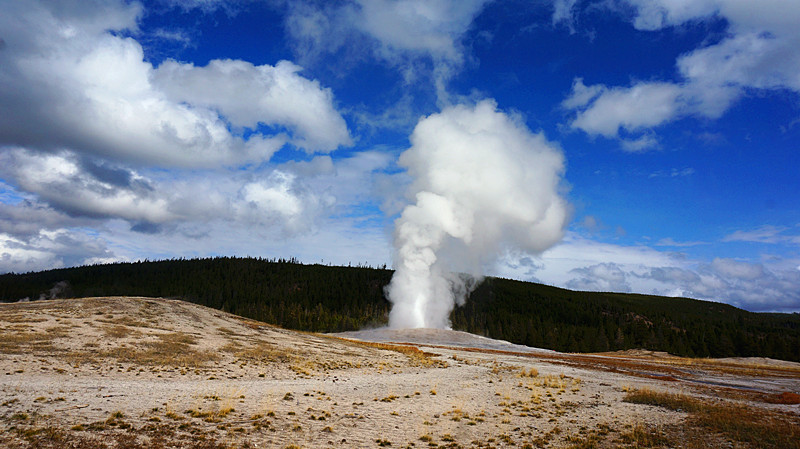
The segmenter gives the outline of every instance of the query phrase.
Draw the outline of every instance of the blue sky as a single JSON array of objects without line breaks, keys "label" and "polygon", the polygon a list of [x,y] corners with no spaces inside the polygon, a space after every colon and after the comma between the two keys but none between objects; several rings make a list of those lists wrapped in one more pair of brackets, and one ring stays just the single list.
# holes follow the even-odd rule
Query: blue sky
[{"label": "blue sky", "polygon": [[[424,219],[442,225],[444,240],[434,253],[453,268],[577,289],[678,295],[724,302],[755,311],[800,311],[800,33],[800,4],[792,0],[745,1],[741,0],[341,1],[219,0],[77,1],[0,0],[0,272],[19,272],[110,261],[225,255],[297,258],[310,263],[393,265],[404,262],[398,230],[427,192],[452,201],[457,224],[450,226],[443,215]],[[486,135],[500,136],[522,170],[491,172],[503,164],[504,151],[476,147]],[[458,182],[441,184],[437,164],[460,170]],[[525,214],[544,205],[559,213],[546,227],[539,226],[542,214]],[[487,202],[485,191],[504,196]],[[514,196],[510,212],[500,206]],[[441,135],[424,131],[440,125]],[[474,139],[459,140],[477,128]]]}]

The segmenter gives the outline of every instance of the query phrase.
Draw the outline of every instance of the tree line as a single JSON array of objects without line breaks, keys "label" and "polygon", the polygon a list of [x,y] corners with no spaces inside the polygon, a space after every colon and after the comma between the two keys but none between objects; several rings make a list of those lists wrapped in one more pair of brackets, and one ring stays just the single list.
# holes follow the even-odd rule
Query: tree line
[{"label": "tree line", "polygon": [[[464,305],[456,308],[451,315],[452,328],[516,343],[568,352],[595,352],[642,348],[695,357],[760,356],[800,362],[800,314],[751,313],[725,304],[691,299],[632,294],[572,291],[533,283],[487,277],[469,296]],[[180,259],[97,265],[51,270],[35,273],[0,275],[0,301],[97,296],[141,296],[177,298],[291,329],[319,332],[339,332],[386,325],[390,308],[384,292],[393,272],[384,268],[307,265],[292,259],[218,257],[198,259]]]}]

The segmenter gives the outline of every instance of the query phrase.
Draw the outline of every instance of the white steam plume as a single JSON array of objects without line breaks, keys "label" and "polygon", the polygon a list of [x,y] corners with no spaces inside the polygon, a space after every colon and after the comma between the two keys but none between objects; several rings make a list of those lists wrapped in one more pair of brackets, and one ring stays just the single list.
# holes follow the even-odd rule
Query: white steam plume
[{"label": "white steam plume", "polygon": [[560,180],[564,170],[563,154],[540,134],[534,134],[520,121],[498,110],[495,101],[485,100],[474,106],[456,105],[421,119],[410,138],[412,146],[400,156],[399,162],[413,179],[409,194],[417,201],[405,208],[395,224],[395,273],[387,289],[389,300],[394,304],[388,321],[391,328],[449,328],[449,315],[456,302],[461,302],[474,284],[453,273],[459,271],[477,275],[482,265],[492,261],[506,249],[515,248],[540,253],[561,239],[567,213],[566,203],[559,195]]}]

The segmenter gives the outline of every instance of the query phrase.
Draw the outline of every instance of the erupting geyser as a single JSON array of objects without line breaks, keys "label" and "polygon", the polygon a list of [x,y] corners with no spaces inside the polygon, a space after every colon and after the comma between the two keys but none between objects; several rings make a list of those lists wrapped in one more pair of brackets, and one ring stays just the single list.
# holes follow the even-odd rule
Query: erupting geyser
[{"label": "erupting geyser", "polygon": [[540,134],[534,134],[518,118],[498,111],[494,100],[485,100],[474,106],[455,105],[420,120],[410,138],[412,146],[400,156],[399,162],[413,179],[408,196],[416,201],[406,206],[395,224],[395,273],[387,289],[389,300],[393,303],[389,323],[390,328],[449,328],[449,315],[456,303],[461,301],[474,285],[474,279],[454,274],[458,272],[479,275],[481,266],[492,261],[504,251],[512,248],[537,253],[545,250],[561,238],[567,214],[566,204],[559,194],[560,181],[564,170],[563,154]]}]

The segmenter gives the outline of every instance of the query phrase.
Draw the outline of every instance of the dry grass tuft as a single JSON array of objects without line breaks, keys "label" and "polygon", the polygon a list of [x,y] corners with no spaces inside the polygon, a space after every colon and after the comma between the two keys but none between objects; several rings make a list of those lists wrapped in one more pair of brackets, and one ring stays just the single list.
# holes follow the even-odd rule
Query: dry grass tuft
[{"label": "dry grass tuft", "polygon": [[670,440],[666,437],[662,431],[648,428],[640,424],[636,424],[629,432],[621,433],[620,438],[623,442],[636,448],[670,447]]},{"label": "dry grass tuft", "polygon": [[437,355],[425,352],[415,346],[402,344],[393,344],[374,342],[345,339],[340,339],[360,345],[385,350],[394,351],[408,356],[412,366],[418,366],[444,368],[448,366],[447,362],[434,359]]},{"label": "dry grass tuft", "polygon": [[647,389],[640,389],[628,393],[624,400],[628,402],[658,406],[677,411],[684,411],[690,413],[689,422],[699,428],[719,433],[728,438],[748,444],[755,448],[774,449],[800,449],[800,419],[792,415],[730,403],[712,403],[685,395],[660,392]]},{"label": "dry grass tuft", "polygon": [[784,392],[767,399],[766,402],[778,404],[785,404],[789,405],[800,404],[800,397],[797,393],[789,392]]},{"label": "dry grass tuft", "polygon": [[[171,366],[202,367],[208,362],[219,360],[219,355],[206,351],[197,350],[194,346],[197,342],[197,337],[179,332],[168,333],[158,334],[155,341],[147,341],[139,343],[136,347],[117,347],[110,351],[101,351],[93,354],[100,357],[116,358],[118,362],[150,366]],[[87,355],[81,354],[75,354],[79,357]]]},{"label": "dry grass tuft", "polygon": [[265,342],[260,341],[253,346],[247,347],[234,343],[229,344],[222,348],[223,351],[230,353],[240,361],[244,361],[252,363],[268,364],[275,363],[292,363],[297,357],[285,350],[278,349],[275,345]]},{"label": "dry grass tuft", "polygon": [[699,400],[685,395],[679,394],[660,392],[645,388],[642,389],[630,390],[624,399],[627,402],[639,404],[651,405],[663,407],[674,411],[695,412],[708,405]]}]

